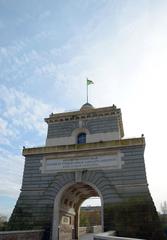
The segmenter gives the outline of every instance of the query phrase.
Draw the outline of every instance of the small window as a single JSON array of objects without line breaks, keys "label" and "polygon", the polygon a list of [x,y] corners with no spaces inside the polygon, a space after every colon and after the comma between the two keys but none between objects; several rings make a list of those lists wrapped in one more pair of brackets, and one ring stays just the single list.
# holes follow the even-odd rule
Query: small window
[{"label": "small window", "polygon": [[77,138],[77,143],[79,144],[86,143],[86,133],[80,133]]}]

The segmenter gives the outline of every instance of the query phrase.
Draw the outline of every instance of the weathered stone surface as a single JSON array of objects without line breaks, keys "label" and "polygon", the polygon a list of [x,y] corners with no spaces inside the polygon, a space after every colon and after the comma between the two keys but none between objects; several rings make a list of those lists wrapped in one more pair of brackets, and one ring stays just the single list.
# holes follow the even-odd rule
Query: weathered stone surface
[{"label": "weathered stone surface", "polygon": [[[65,184],[74,181],[75,177],[73,172],[66,173],[46,174],[42,174],[39,169],[41,165],[42,155],[34,155],[26,157],[25,166],[22,189],[22,193],[21,193],[10,221],[12,229],[20,229],[20,225],[24,225],[24,228],[35,228],[41,226],[42,229],[46,225],[50,225],[52,221],[53,213],[54,200],[57,194]],[[134,147],[129,146],[120,150],[124,153],[122,169],[117,170],[103,171],[100,170],[96,171],[88,171],[83,173],[82,177],[82,181],[89,182],[97,187],[102,194],[104,203],[110,203],[119,201],[122,201],[130,196],[132,196],[149,194],[145,174],[145,170],[143,154],[144,149],[143,146],[138,146]],[[31,175],[35,173],[38,175]],[[35,219],[38,219],[37,223]]]},{"label": "weathered stone surface", "polygon": [[152,200],[148,194],[148,196],[133,196],[119,203],[111,204],[106,204],[104,210],[104,216],[106,224],[105,225],[105,231],[109,231],[111,228],[116,230],[118,236],[127,237],[147,239],[167,239],[162,231],[158,216],[154,205]]},{"label": "weathered stone surface", "polygon": [[44,230],[37,230],[35,231],[18,231],[0,232],[0,240],[42,240],[44,236]]}]

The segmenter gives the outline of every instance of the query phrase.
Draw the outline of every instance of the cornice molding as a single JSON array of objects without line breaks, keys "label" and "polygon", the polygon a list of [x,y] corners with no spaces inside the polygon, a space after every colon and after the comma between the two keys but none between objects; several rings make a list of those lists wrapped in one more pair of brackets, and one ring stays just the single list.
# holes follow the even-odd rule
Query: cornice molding
[{"label": "cornice molding", "polygon": [[58,122],[66,121],[77,120],[81,120],[89,118],[99,117],[106,116],[114,115],[116,114],[121,115],[121,110],[114,105],[112,107],[96,108],[86,110],[82,111],[83,110],[70,112],[58,113],[55,114],[51,113],[49,117],[44,119],[47,123]]},{"label": "cornice molding", "polygon": [[124,135],[123,125],[122,118],[121,109],[115,107],[117,106],[114,105],[110,107],[98,108],[94,108],[82,111],[83,110],[70,112],[59,113],[53,114],[52,112],[48,118],[43,119],[49,124],[63,122],[69,121],[84,120],[88,119],[104,117],[111,116],[117,116],[119,127],[120,125],[121,137],[125,136]]},{"label": "cornice molding", "polygon": [[26,148],[24,147],[22,152],[23,156],[34,155],[46,154],[61,153],[83,152],[97,150],[103,150],[119,148],[123,147],[140,146],[145,146],[145,138],[143,137],[141,138],[134,138],[130,139],[114,140],[110,141],[93,143],[79,144],[68,145],[58,146],[47,146],[31,148]]}]

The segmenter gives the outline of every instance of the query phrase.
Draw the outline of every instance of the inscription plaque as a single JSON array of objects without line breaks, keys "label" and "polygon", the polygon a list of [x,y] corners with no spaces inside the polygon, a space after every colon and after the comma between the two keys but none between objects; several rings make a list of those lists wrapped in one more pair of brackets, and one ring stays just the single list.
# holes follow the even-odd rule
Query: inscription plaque
[{"label": "inscription plaque", "polygon": [[48,159],[44,158],[43,161],[41,170],[43,171],[41,172],[61,172],[83,170],[101,170],[106,169],[104,170],[111,169],[120,169],[123,163],[122,159],[123,155],[121,152],[117,152],[111,155],[95,156],[85,157],[57,159]]}]

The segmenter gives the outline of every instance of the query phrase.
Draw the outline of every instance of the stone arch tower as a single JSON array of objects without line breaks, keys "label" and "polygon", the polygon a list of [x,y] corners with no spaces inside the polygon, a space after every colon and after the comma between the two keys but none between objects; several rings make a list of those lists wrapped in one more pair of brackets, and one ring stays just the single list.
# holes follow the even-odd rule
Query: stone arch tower
[{"label": "stone arch tower", "polygon": [[145,170],[144,157],[145,141],[144,137],[128,139],[123,138],[124,134],[122,119],[121,110],[114,105],[110,107],[99,108],[95,108],[90,104],[86,102],[79,111],[52,114],[45,120],[48,125],[48,132],[45,146],[32,148],[23,148],[23,154],[25,157],[25,165],[21,192],[10,220],[9,225],[9,229],[44,229],[48,231],[52,240],[60,239],[59,230],[64,227],[66,235],[66,239],[78,238],[77,223],[78,210],[81,203],[87,198],[91,196],[100,196],[102,203],[102,223],[104,231],[115,229],[119,235],[123,235],[131,237],[142,237],[148,239],[159,239],[160,233],[159,223],[157,215],[148,187]]}]

